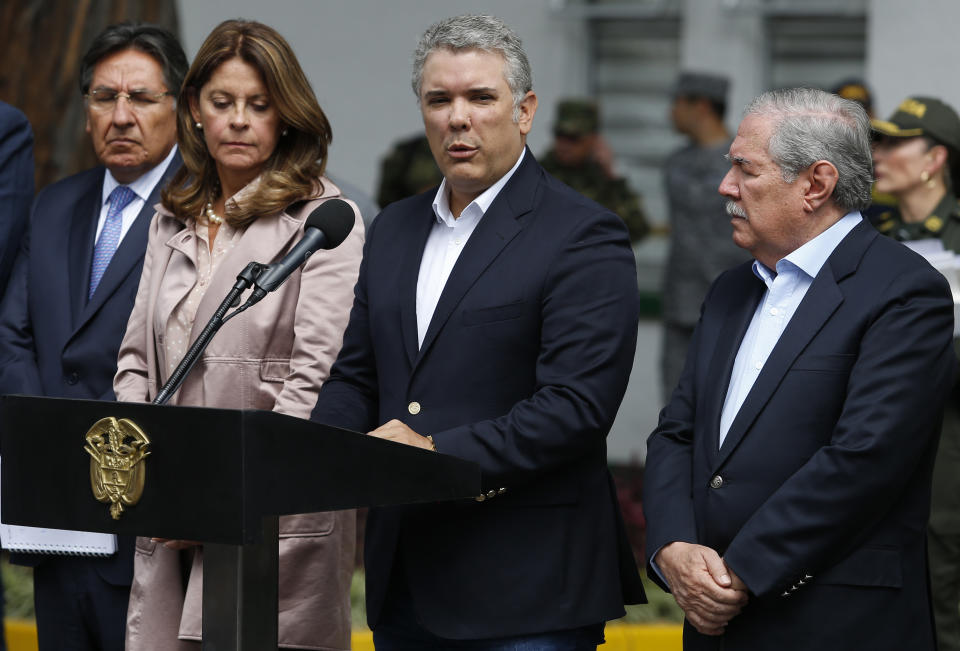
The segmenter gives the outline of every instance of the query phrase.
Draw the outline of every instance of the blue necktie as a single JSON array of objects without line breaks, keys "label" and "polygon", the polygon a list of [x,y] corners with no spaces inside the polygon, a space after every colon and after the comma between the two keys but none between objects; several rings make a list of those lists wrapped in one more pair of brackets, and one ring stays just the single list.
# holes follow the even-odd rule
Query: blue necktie
[{"label": "blue necktie", "polygon": [[91,273],[88,299],[92,297],[119,243],[122,224],[122,212],[137,195],[127,186],[119,185],[111,193],[108,199],[109,206],[106,218],[98,240],[95,245]]}]

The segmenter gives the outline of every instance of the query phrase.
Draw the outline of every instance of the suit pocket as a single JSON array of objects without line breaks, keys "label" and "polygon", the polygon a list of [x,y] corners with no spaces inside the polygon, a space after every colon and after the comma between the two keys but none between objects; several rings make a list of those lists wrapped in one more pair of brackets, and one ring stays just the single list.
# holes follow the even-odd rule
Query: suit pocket
[{"label": "suit pocket", "polygon": [[279,535],[280,539],[300,537],[311,537],[326,536],[334,531],[336,519],[336,512],[319,512],[280,517],[280,526]]},{"label": "suit pocket", "polygon": [[509,304],[473,309],[465,309],[462,313],[462,321],[465,326],[471,326],[491,323],[519,318],[523,313],[525,304],[522,302],[514,302]]},{"label": "suit pocket", "polygon": [[137,536],[135,544],[135,553],[148,556],[152,556],[156,548],[158,543],[152,541],[150,537]]},{"label": "suit pocket", "polygon": [[281,382],[285,381],[290,371],[290,364],[288,359],[263,359],[260,363],[260,367],[259,371],[261,380],[267,382]]},{"label": "suit pocket", "polygon": [[839,373],[848,372],[851,368],[856,359],[856,355],[850,354],[829,354],[813,355],[809,354],[799,356],[791,368],[793,371],[806,371]]},{"label": "suit pocket", "polygon": [[855,551],[849,556],[815,578],[816,583],[828,585],[848,585],[897,588],[902,587],[902,575],[900,550],[893,547],[865,547]]}]

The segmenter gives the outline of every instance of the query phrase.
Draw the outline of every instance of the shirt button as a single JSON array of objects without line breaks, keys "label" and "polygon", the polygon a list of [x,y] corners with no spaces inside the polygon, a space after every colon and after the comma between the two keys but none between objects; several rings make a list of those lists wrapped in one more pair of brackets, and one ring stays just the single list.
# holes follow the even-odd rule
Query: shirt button
[{"label": "shirt button", "polygon": [[421,409],[421,405],[418,402],[414,401],[409,403],[408,408],[408,412],[412,415],[416,415],[420,413]]},{"label": "shirt button", "polygon": [[778,309],[775,307],[774,307],[770,309],[770,313],[772,316],[776,316],[778,313]]},{"label": "shirt button", "polygon": [[455,240],[454,238],[454,244],[458,246],[461,245],[462,241],[460,238],[456,238]]},{"label": "shirt button", "polygon": [[758,361],[755,365],[756,370],[761,370],[763,365],[762,362]]},{"label": "shirt button", "polygon": [[723,478],[719,475],[715,475],[710,482],[710,487],[714,489],[718,489],[722,486],[724,482]]}]

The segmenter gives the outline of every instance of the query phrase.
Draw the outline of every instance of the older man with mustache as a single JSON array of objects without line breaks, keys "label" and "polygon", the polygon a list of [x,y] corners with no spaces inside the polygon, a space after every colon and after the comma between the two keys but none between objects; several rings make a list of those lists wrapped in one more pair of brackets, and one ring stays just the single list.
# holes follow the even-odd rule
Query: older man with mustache
[{"label": "older man with mustache", "polygon": [[872,178],[869,121],[860,105],[817,90],[789,89],[764,94],[749,105],[727,156],[731,166],[718,191],[727,198],[734,242],[751,253],[755,260],[729,270],[715,282],[706,298],[681,380],[648,443],[644,501],[651,572],[686,612],[685,650],[934,649],[924,537],[930,505],[930,482],[942,411],[956,366],[952,350],[953,306],[946,280],[919,256],[878,234],[858,213],[869,203]]}]

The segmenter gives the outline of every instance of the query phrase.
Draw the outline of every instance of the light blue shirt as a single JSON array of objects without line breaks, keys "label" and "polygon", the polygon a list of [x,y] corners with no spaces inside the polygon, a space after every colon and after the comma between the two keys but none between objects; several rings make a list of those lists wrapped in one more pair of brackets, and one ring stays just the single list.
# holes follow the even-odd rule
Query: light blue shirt
[{"label": "light blue shirt", "polygon": [[765,363],[823,265],[839,243],[862,219],[857,211],[846,215],[825,231],[777,262],[775,273],[756,260],[753,264],[753,271],[766,285],[767,289],[758,305],[737,353],[721,414],[718,447],[722,445],[737,414],[759,375]]}]

